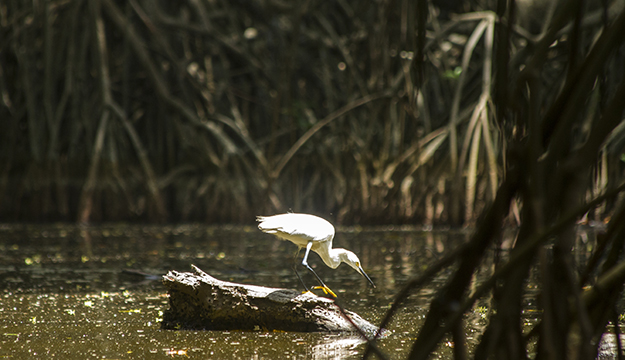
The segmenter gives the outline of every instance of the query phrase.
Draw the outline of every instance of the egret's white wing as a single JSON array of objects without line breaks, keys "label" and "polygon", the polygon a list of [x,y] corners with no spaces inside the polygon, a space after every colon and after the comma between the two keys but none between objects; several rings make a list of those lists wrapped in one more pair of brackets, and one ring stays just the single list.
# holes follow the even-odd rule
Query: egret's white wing
[{"label": "egret's white wing", "polygon": [[315,215],[288,213],[271,216],[258,216],[257,221],[261,222],[258,226],[261,231],[273,234],[277,236],[291,241],[300,246],[304,246],[311,241],[324,241],[331,240],[334,235],[334,227],[327,221]]}]

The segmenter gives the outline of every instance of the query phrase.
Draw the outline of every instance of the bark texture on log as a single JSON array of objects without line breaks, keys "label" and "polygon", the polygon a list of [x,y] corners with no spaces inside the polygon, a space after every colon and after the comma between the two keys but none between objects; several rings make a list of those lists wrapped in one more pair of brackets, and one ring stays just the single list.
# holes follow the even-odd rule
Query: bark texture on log
[{"label": "bark texture on log", "polygon": [[161,328],[168,329],[244,330],[268,330],[314,332],[356,332],[354,324],[360,328],[365,335],[371,336],[378,330],[376,326],[368,322],[355,313],[345,310],[351,321],[346,318],[333,300],[307,293],[303,294],[294,290],[240,284],[222,281],[214,278],[192,265],[194,273],[171,271],[162,278],[169,295],[169,309],[165,311]]}]

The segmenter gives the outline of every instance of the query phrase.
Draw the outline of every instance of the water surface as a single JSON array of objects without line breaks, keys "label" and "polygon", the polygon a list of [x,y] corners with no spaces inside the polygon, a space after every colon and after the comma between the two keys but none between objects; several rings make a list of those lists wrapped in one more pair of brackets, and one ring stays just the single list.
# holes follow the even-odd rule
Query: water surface
[{"label": "water surface", "polygon": [[[40,226],[28,225],[2,225],[0,229],[0,313],[2,328],[0,332],[0,357],[17,358],[31,357],[73,359],[97,358],[108,359],[161,358],[270,359],[327,359],[358,358],[364,348],[361,338],[337,334],[223,331],[180,331],[159,329],[162,313],[168,307],[167,295],[160,279],[168,270],[189,271],[192,263],[218,279],[274,287],[302,289],[292,270],[296,246],[260,232],[254,227],[210,227],[198,225],[163,226],[113,225],[84,227],[63,225]],[[334,246],[347,248],[359,255],[365,269],[377,286],[373,289],[362,276],[344,264],[334,271],[326,266],[315,253],[308,262],[338,295],[343,306],[375,324],[379,323],[397,293],[410,277],[416,276],[450,250],[466,241],[468,235],[462,232],[429,232],[388,228],[363,230],[350,228],[338,232]],[[431,284],[413,294],[388,328],[393,334],[380,342],[380,348],[392,359],[405,358],[425,317],[428,301],[454,269],[442,271]],[[484,309],[478,306],[468,317],[468,338],[485,326]],[[448,341],[439,348],[437,356],[450,356],[452,344]],[[313,276],[300,269],[306,283],[315,285]]]}]

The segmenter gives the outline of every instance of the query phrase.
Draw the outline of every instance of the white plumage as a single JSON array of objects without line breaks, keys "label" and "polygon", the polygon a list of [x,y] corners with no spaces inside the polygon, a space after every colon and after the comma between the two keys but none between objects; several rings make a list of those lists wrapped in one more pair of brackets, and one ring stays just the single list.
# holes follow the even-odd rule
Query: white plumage
[{"label": "white plumage", "polygon": [[364,271],[357,255],[348,250],[340,248],[332,248],[332,243],[335,233],[334,226],[326,220],[317,216],[308,214],[287,213],[270,216],[258,216],[256,220],[260,222],[258,226],[261,231],[271,234],[273,234],[282,239],[288,240],[302,248],[306,248],[306,252],[302,261],[302,265],[312,272],[321,284],[320,288],[336,296],[323,282],[310,266],[308,265],[307,261],[310,250],[314,251],[321,257],[325,264],[333,269],[335,269],[343,262],[349,265],[361,274],[375,287],[374,284]]}]

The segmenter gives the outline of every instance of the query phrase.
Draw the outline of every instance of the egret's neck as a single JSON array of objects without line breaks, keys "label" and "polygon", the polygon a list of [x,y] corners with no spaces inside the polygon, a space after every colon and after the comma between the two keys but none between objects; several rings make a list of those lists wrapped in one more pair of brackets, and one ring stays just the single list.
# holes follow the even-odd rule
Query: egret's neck
[{"label": "egret's neck", "polygon": [[321,249],[317,250],[320,256],[323,260],[326,265],[335,270],[341,263],[345,261],[347,252],[347,250],[340,248],[330,248],[329,250]]}]

